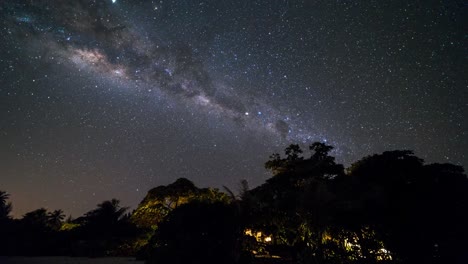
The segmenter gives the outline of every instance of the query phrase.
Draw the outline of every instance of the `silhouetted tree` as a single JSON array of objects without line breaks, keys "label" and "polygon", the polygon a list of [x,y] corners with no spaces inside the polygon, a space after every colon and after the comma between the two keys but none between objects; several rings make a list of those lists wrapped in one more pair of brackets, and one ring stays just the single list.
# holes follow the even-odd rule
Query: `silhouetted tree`
[{"label": "silhouetted tree", "polygon": [[295,144],[292,144],[285,149],[285,153],[286,157],[281,159],[281,155],[277,153],[272,154],[269,160],[265,164],[265,168],[271,170],[274,176],[275,175],[286,172],[286,171],[294,169],[296,164],[304,159],[300,154],[302,154],[302,151],[299,145]]},{"label": "silhouetted tree", "polygon": [[33,230],[40,231],[48,231],[50,227],[49,222],[49,216],[47,211],[45,208],[41,208],[30,212],[26,213],[21,220],[23,226],[30,228]]},{"label": "silhouetted tree", "polygon": [[10,215],[12,208],[11,202],[8,202],[9,196],[7,192],[0,190],[0,255],[5,255],[10,253],[12,244],[10,240],[15,235],[14,232],[15,231],[13,225],[14,223]]},{"label": "silhouetted tree", "polygon": [[61,228],[64,218],[65,220],[65,215],[63,211],[64,210],[58,209],[48,213],[48,222],[50,227],[55,230],[59,230]]},{"label": "silhouetted tree", "polygon": [[[468,180],[461,167],[448,164],[440,164],[424,165],[423,160],[413,155],[412,151],[388,151],[381,154],[367,157],[353,164],[349,171],[349,180],[345,181],[348,186],[352,186],[352,191],[346,199],[353,200],[354,208],[350,213],[348,219],[360,229],[367,227],[375,232],[374,240],[380,240],[392,252],[394,260],[409,263],[457,263],[458,259],[467,257],[461,246],[467,238],[466,213],[468,206],[467,192],[468,188]],[[361,249],[363,255],[375,255],[376,248]]]},{"label": "silhouetted tree", "polygon": [[0,224],[1,222],[1,221],[6,220],[10,218],[10,214],[12,209],[12,204],[9,202],[7,202],[9,195],[7,192],[3,191],[0,190]]},{"label": "silhouetted tree", "polygon": [[285,149],[285,157],[283,158],[278,154],[273,154],[264,166],[273,172],[273,177],[269,179],[262,185],[249,192],[251,199],[257,201],[257,205],[253,208],[252,228],[273,234],[275,243],[287,245],[292,249],[292,255],[298,258],[302,258],[304,263],[311,261],[324,261],[323,249],[328,228],[331,222],[333,215],[334,194],[330,189],[333,179],[344,175],[344,167],[340,164],[336,164],[334,158],[328,155],[332,147],[322,143],[315,143],[310,146],[312,153],[308,159],[301,156],[302,151],[298,145],[291,145]]},{"label": "silhouetted tree", "polygon": [[73,251],[78,255],[93,256],[102,256],[116,254],[120,254],[128,250],[121,247],[128,241],[132,240],[136,235],[137,231],[135,227],[129,220],[125,213],[128,207],[122,207],[119,200],[115,199],[111,199],[98,204],[96,209],[89,211],[82,217],[77,218],[67,225],[71,227],[69,231],[70,235],[75,240],[72,244]]},{"label": "silhouetted tree", "polygon": [[112,199],[103,202],[97,205],[97,208],[89,212],[85,215],[89,223],[101,225],[115,225],[124,215],[128,208],[120,206],[120,201],[116,199]]},{"label": "silhouetted tree", "polygon": [[152,229],[156,229],[159,222],[161,222],[172,210],[181,205],[195,200],[204,201],[209,201],[213,202],[218,201],[228,201],[228,196],[214,188],[197,188],[190,180],[183,178],[178,178],[175,182],[165,186],[159,186],[150,190],[138,207],[132,214],[131,219],[136,225],[142,228]]},{"label": "silhouetted tree", "polygon": [[212,203],[195,201],[190,203],[182,205],[172,211],[168,216],[160,225],[151,241],[152,249],[149,263],[155,263],[162,264],[166,263],[183,264],[224,263],[238,263],[240,256],[240,237],[242,234],[242,230],[239,224],[239,218],[236,210],[232,205],[220,202]]}]

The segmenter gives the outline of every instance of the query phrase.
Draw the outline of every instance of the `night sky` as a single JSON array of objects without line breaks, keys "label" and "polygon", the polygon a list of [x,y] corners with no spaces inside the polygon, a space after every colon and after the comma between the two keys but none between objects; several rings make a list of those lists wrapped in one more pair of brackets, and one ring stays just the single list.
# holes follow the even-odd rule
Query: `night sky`
[{"label": "night sky", "polygon": [[212,0],[206,1],[184,0],[140,1],[132,0],[2,0],[0,6],[0,189],[10,193],[16,218],[36,208],[60,209],[76,217],[93,208],[101,201],[115,197],[125,205],[135,207],[150,188],[185,177],[201,187],[230,187],[235,191],[241,179],[247,179],[252,187],[262,183],[270,176],[262,166],[270,154],[280,151],[290,143],[300,143],[303,147],[317,140],[337,147],[332,154],[346,166],[366,155],[394,149],[410,149],[428,162],[448,162],[468,167],[468,81],[467,56],[468,8],[464,1],[356,1]]}]

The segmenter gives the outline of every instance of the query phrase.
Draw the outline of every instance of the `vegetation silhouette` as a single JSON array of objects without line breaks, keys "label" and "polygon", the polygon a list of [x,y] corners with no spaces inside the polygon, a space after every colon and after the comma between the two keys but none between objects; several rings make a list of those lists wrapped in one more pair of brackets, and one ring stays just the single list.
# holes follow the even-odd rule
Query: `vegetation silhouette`
[{"label": "vegetation silhouette", "polygon": [[6,201],[9,199],[9,194],[4,191],[1,191],[0,189],[0,222],[2,221],[6,221],[10,219],[10,215],[12,208],[12,204],[9,202]]},{"label": "vegetation silhouette", "polygon": [[152,246],[149,263],[227,263],[238,263],[240,256],[238,253],[240,248],[239,237],[243,234],[237,212],[233,206],[227,203],[217,202],[212,203],[208,202],[195,201],[180,206],[169,214],[161,224],[150,242]]},{"label": "vegetation silhouette", "polygon": [[121,206],[119,200],[113,199],[98,204],[96,208],[75,219],[69,217],[66,221],[63,210],[49,211],[43,208],[29,212],[19,219],[12,219],[8,192],[0,191],[0,255],[60,255],[83,256],[134,256],[146,260],[148,264],[181,263],[350,263],[468,263],[466,244],[468,237],[468,179],[462,167],[451,164],[427,164],[408,150],[388,151],[362,158],[346,169],[331,156],[333,147],[318,141],[309,146],[310,154],[305,154],[299,145],[289,145],[282,154],[272,154],[264,167],[272,172],[272,177],[251,190],[245,180],[241,182],[238,195],[225,186],[225,193],[213,188],[198,188],[189,179],[181,178],[166,186],[152,188],[133,212],[127,212],[128,208]]}]

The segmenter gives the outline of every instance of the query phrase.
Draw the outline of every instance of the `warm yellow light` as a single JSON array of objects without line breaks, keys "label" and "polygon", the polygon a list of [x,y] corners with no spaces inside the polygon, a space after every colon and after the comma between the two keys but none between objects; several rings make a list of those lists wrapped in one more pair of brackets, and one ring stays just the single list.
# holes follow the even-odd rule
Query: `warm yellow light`
[{"label": "warm yellow light", "polygon": [[263,242],[267,243],[272,241],[272,237],[262,233],[261,231],[253,231],[250,229],[245,229],[244,232],[245,235],[251,236],[255,238],[257,242]]},{"label": "warm yellow light", "polygon": [[79,224],[72,223],[68,223],[67,222],[63,223],[60,229],[60,231],[69,231],[74,229],[80,226]]},{"label": "warm yellow light", "polygon": [[392,260],[392,257],[390,251],[384,248],[382,248],[378,250],[379,255],[377,256],[377,260],[381,261],[384,260]]}]

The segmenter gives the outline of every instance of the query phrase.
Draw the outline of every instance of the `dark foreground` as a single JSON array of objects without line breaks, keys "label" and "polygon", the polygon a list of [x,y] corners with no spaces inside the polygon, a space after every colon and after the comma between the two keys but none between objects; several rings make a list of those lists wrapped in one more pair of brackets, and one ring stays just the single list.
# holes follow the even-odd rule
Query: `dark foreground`
[{"label": "dark foreground", "polygon": [[145,263],[142,261],[137,261],[133,258],[84,258],[62,257],[0,257],[0,263],[5,264],[140,264]]},{"label": "dark foreground", "polygon": [[13,219],[10,215],[12,207],[8,193],[0,191],[0,255],[17,256],[66,256],[95,257],[95,259],[63,258],[20,258],[0,259],[1,263],[128,263],[128,259],[98,259],[107,256],[134,256],[148,264],[198,264],[202,263],[251,264],[293,263],[298,264],[320,263],[325,264],[383,264],[430,263],[434,264],[457,263],[468,263],[466,244],[468,237],[468,178],[462,167],[451,164],[427,164],[408,150],[389,151],[365,157],[346,169],[329,155],[333,147],[317,142],[310,145],[310,154],[304,154],[299,145],[291,145],[285,149],[285,155],[273,154],[264,166],[273,173],[261,186],[250,189],[246,181],[241,181],[237,194],[226,187],[225,193],[213,188],[198,188],[190,180],[182,178],[166,186],[158,186],[150,190],[135,210],[130,213],[115,199],[105,201],[81,217],[66,219],[62,210],[48,211],[44,207],[27,213],[20,219]]}]

